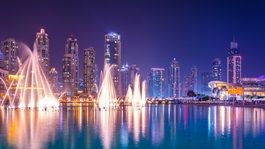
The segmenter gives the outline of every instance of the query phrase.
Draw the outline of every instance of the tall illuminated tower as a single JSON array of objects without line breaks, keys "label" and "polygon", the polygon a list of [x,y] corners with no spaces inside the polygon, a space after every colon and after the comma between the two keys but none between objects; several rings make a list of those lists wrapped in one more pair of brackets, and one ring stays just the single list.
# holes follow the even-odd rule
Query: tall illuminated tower
[{"label": "tall illuminated tower", "polygon": [[177,58],[174,58],[170,65],[169,70],[168,85],[169,95],[167,96],[174,98],[179,98],[181,95],[181,91],[180,74],[180,69],[179,62],[175,59]]},{"label": "tall illuminated tower", "polygon": [[10,75],[15,75],[17,72],[19,68],[18,59],[17,60],[18,54],[18,45],[16,41],[14,39],[10,38],[8,39],[7,39],[3,41],[2,42],[2,53],[5,59],[4,62],[4,69],[7,70]]},{"label": "tall illuminated tower", "polygon": [[49,74],[50,86],[53,92],[55,93],[59,91],[58,82],[58,73],[56,69],[55,68],[51,68],[51,71],[50,69]]},{"label": "tall illuminated tower", "polygon": [[184,98],[185,96],[186,98],[188,91],[193,90],[191,87],[191,76],[189,75],[185,75],[184,78],[183,94]]},{"label": "tall illuminated tower", "polygon": [[72,36],[74,35],[71,35],[71,37],[67,39],[67,42],[65,46],[65,52],[62,62],[63,60],[63,91],[67,92],[67,95],[72,97],[76,95],[77,95],[78,91],[79,79],[79,63],[78,52],[78,48],[77,39]]},{"label": "tall illuminated tower", "polygon": [[83,92],[85,93],[92,94],[96,92],[95,88],[96,82],[96,76],[95,59],[95,51],[93,47],[88,47],[90,48],[84,49],[84,81],[84,85]]},{"label": "tall illuminated tower", "polygon": [[48,76],[49,72],[49,42],[48,34],[47,33],[46,34],[44,29],[41,29],[39,33],[36,33],[36,37],[35,41],[38,55],[38,60],[46,76]]},{"label": "tall illuminated tower", "polygon": [[127,77],[129,77],[128,81],[129,79],[129,84],[130,84],[132,88],[134,88],[135,78],[136,74],[138,74],[139,76],[140,72],[140,68],[137,67],[136,64],[132,64],[134,65],[130,65],[129,68],[129,76]]},{"label": "tall illuminated tower", "polygon": [[7,82],[8,80],[8,72],[9,71],[5,70],[5,65],[4,60],[5,60],[4,56],[1,52],[0,50],[0,77],[5,81],[3,82],[4,81],[0,81],[0,90],[6,90],[5,86],[5,82]]},{"label": "tall illuminated tower", "polygon": [[119,34],[111,32],[105,35],[105,42],[104,46],[105,54],[105,63],[111,66],[112,66],[112,77],[114,85],[116,89],[116,93],[118,97],[119,96],[122,94],[121,87],[121,71],[120,73],[121,67],[121,39]]},{"label": "tall illuminated tower", "polygon": [[221,64],[221,60],[219,58],[215,58],[212,63],[212,80],[217,81],[221,81],[222,79],[222,73]]},{"label": "tall illuminated tower", "polygon": [[131,88],[134,89],[134,85],[135,79],[136,74],[140,74],[140,68],[138,68],[136,64],[135,64],[128,66],[127,64],[124,66],[122,66],[121,71],[121,82],[122,94],[125,95],[126,95],[128,88],[129,84]]},{"label": "tall illuminated tower", "polygon": [[121,82],[122,94],[125,96],[127,92],[128,88],[129,84],[130,86],[129,73],[129,67],[126,63],[126,65],[123,65],[121,69]]},{"label": "tall illuminated tower", "polygon": [[206,94],[206,95],[210,94],[211,89],[209,88],[208,84],[212,79],[211,73],[207,72],[203,72],[201,75],[201,86],[202,84],[201,88],[201,92],[202,94]]},{"label": "tall illuminated tower", "polygon": [[196,66],[193,66],[191,69],[191,77],[190,75],[191,79],[190,77],[191,83],[190,81],[191,85],[190,83],[191,86],[191,88],[196,94],[198,92],[197,88],[198,86],[198,82],[197,71],[198,71]]},{"label": "tall illuminated tower", "polygon": [[188,91],[194,91],[195,95],[198,92],[197,87],[198,81],[197,72],[197,68],[198,67],[195,66],[191,67],[191,74],[189,75],[185,75],[184,78],[183,94],[183,96],[187,96]]},{"label": "tall illuminated tower", "polygon": [[230,45],[230,49],[228,49],[227,66],[227,82],[230,83],[241,84],[241,73],[242,69],[241,60],[242,58],[239,51],[237,42],[235,42],[235,38],[234,38]]},{"label": "tall illuminated tower", "polygon": [[153,98],[160,98],[164,97],[165,87],[165,69],[163,68],[151,68],[151,71],[149,75],[148,76],[148,92],[150,97]]}]

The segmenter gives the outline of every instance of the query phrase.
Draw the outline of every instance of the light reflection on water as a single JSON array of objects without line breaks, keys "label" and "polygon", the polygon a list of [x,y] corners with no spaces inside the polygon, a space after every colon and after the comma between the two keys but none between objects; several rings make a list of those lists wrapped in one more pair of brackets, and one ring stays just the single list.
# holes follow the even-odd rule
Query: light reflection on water
[{"label": "light reflection on water", "polygon": [[0,109],[0,148],[29,148],[33,149],[42,148],[122,148],[139,147],[143,148],[147,147],[180,148],[232,148],[236,149],[251,148],[265,148],[264,142],[265,134],[265,116],[264,109],[260,108],[250,108],[219,106],[199,106],[177,105],[154,105],[136,110],[130,107],[124,107],[124,109],[108,110],[104,110],[100,111],[91,106],[85,104],[82,106],[77,104],[63,107],[57,110],[42,111],[36,110],[14,110]]}]

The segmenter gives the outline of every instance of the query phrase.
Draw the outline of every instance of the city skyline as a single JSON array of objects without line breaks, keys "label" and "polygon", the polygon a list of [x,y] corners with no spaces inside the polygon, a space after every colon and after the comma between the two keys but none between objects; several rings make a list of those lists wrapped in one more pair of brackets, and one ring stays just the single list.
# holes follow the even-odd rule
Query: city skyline
[{"label": "city skyline", "polygon": [[[12,19],[8,21],[0,26],[0,37],[1,41],[10,38],[26,43],[31,48],[37,32],[43,27],[48,35],[49,33],[50,47],[50,67],[54,67],[58,70],[59,76],[62,76],[61,61],[63,57],[65,40],[73,33],[78,40],[79,46],[80,68],[82,68],[83,60],[82,51],[87,47],[93,46],[97,55],[96,62],[99,66],[99,70],[102,70],[104,61],[104,35],[112,31],[119,33],[122,37],[122,65],[126,63],[131,64],[136,64],[141,70],[141,76],[146,79],[150,68],[157,67],[167,68],[170,62],[174,57],[181,63],[182,73],[182,77],[189,73],[190,67],[196,65],[198,69],[198,74],[211,70],[211,63],[213,58],[219,57],[222,62],[222,68],[226,71],[226,63],[227,51],[234,36],[236,37],[242,57],[242,77],[257,77],[265,74],[260,65],[263,61],[261,52],[265,46],[262,41],[265,37],[265,31],[262,27],[265,22],[263,21],[264,15],[261,11],[264,5],[261,1],[237,3],[236,1],[229,2],[220,2],[216,3],[206,2],[202,3],[194,2],[179,2],[173,3],[167,2],[163,4],[157,3],[130,3],[118,8],[114,11],[109,11],[117,2],[103,4],[95,3],[82,3],[78,2],[74,4],[66,3],[62,6],[55,3],[48,13],[41,13],[41,10],[46,9],[46,4],[37,7],[35,3],[25,6],[26,8],[14,5],[13,13],[7,13],[11,11],[5,8],[0,11],[4,18],[20,14],[16,21],[21,22],[21,26],[13,25]],[[63,18],[68,15],[74,20],[67,24],[62,18],[62,21],[56,21],[56,17]],[[71,7],[75,8],[80,7],[78,11],[73,13],[67,12]],[[224,71],[222,80],[226,80],[226,72]],[[123,10],[123,14],[119,14],[119,10]],[[2,6],[9,5],[6,1]],[[64,29],[60,28],[64,24]],[[79,72],[81,76],[82,78],[82,72]],[[57,58],[59,54],[61,58]]]}]

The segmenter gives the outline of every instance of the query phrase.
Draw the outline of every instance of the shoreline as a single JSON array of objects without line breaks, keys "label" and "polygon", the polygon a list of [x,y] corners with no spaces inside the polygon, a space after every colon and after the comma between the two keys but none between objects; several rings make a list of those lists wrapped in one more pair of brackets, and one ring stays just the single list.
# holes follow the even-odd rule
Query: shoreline
[{"label": "shoreline", "polygon": [[[245,102],[245,104],[244,104],[241,102],[234,102],[234,103],[230,101],[225,102],[215,101],[182,101],[175,100],[175,101],[170,100],[168,101],[146,102],[146,105],[161,104],[166,104],[183,105],[201,106],[225,106],[238,107],[242,107],[259,108],[265,108],[265,103],[260,103],[250,102],[252,103]],[[95,102],[60,102],[60,104],[92,104]],[[129,106],[127,105],[119,105],[122,106]]]},{"label": "shoreline", "polygon": [[179,104],[185,105],[200,106],[225,106],[229,107],[227,106],[234,107],[239,107],[254,108],[265,108],[265,104],[244,104],[246,105],[238,104],[234,104],[234,105],[230,103],[228,104],[221,103],[223,104],[215,103],[181,103]]}]

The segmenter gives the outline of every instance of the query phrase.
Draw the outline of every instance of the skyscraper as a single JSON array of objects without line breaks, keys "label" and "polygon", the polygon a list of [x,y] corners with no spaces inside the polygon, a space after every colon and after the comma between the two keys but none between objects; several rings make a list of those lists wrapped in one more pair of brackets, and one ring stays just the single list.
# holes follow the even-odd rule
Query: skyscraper
[{"label": "skyscraper", "polygon": [[99,72],[97,64],[95,64],[95,86],[96,84],[95,92],[98,93],[99,87],[98,89],[99,83]]},{"label": "skyscraper", "polygon": [[180,69],[179,62],[175,59],[177,58],[174,58],[170,65],[169,70],[168,84],[168,88],[169,92],[168,91],[168,96],[174,98],[179,98],[181,95],[181,91],[180,74]]},{"label": "skyscraper", "polygon": [[1,69],[5,69],[5,59],[3,54],[0,50],[0,67]]},{"label": "skyscraper", "polygon": [[209,94],[211,90],[208,85],[208,84],[212,79],[211,73],[207,72],[203,72],[201,76],[202,86],[201,90],[202,94]]},{"label": "skyscraper", "polygon": [[41,29],[39,33],[36,33],[36,37],[35,41],[38,55],[38,60],[43,70],[43,71],[47,78],[48,77],[49,71],[49,41],[48,34],[44,32],[46,31],[43,29]]},{"label": "skyscraper", "polygon": [[184,86],[183,92],[183,96],[187,96],[188,91],[191,90],[192,90],[191,87],[191,76],[190,75],[186,75],[185,77],[184,75],[184,84],[183,88]]},{"label": "skyscraper", "polygon": [[119,97],[122,93],[121,88],[121,71],[120,73],[121,65],[121,44],[120,35],[112,32],[105,35],[105,42],[104,46],[105,54],[105,63],[111,66],[112,66],[112,77],[114,85],[116,89],[116,93]]},{"label": "skyscraper", "polygon": [[9,71],[5,70],[5,65],[4,61],[5,59],[2,53],[1,52],[0,50],[0,78],[4,79],[2,80],[4,81],[0,81],[0,93],[2,89],[3,90],[6,90],[5,85],[4,83],[8,81],[7,79],[8,77],[8,72]]},{"label": "skyscraper", "polygon": [[129,67],[126,63],[126,65],[122,66],[121,71],[121,82],[122,94],[125,96],[127,92],[129,84],[130,84],[129,77]]},{"label": "skyscraper", "polygon": [[196,93],[199,91],[197,90],[198,84],[197,79],[198,81],[197,72],[197,67],[195,66],[194,65],[191,69],[191,77],[190,75],[191,79],[190,77],[191,83],[190,81],[191,85],[190,83],[191,87],[191,91],[192,90]]},{"label": "skyscraper", "polygon": [[95,71],[96,71],[95,66],[95,51],[93,47],[89,47],[91,48],[84,49],[84,87],[83,92],[85,93],[92,94],[96,92],[95,87],[96,80],[96,76]]},{"label": "skyscraper", "polygon": [[241,60],[242,58],[239,51],[237,42],[235,42],[235,38],[234,38],[230,45],[230,49],[228,49],[227,66],[227,82],[230,83],[240,84],[241,82],[241,64]]},{"label": "skyscraper", "polygon": [[72,97],[76,95],[77,95],[79,83],[79,63],[78,52],[78,48],[77,39],[75,38],[71,35],[71,37],[67,39],[67,43],[65,46],[65,52],[62,62],[63,60],[63,91],[67,92],[67,95]]},{"label": "skyscraper", "polygon": [[221,60],[219,58],[215,58],[212,63],[212,80],[217,81],[221,81],[222,79],[222,73],[221,70],[222,72],[221,65]]},{"label": "skyscraper", "polygon": [[164,97],[165,87],[165,69],[163,68],[151,68],[151,71],[148,77],[148,92],[150,97],[153,98],[160,98]]},{"label": "skyscraper", "polygon": [[50,72],[49,73],[49,78],[50,76],[49,80],[52,91],[55,93],[59,91],[58,80],[58,73],[55,68],[51,68]]},{"label": "skyscraper", "polygon": [[127,65],[123,66],[121,70],[121,83],[122,91],[123,95],[126,95],[128,88],[129,84],[131,88],[134,89],[134,85],[135,79],[136,74],[140,74],[140,68],[137,67],[136,64],[134,64],[129,66]]},{"label": "skyscraper", "polygon": [[191,68],[191,74],[189,75],[184,76],[184,83],[183,96],[187,96],[188,91],[192,91],[196,94],[198,92],[197,87],[198,82],[196,81],[198,81],[197,74],[197,68],[198,67],[194,66],[192,67]]},{"label": "skyscraper", "polygon": [[17,61],[18,53],[18,45],[16,41],[14,39],[10,38],[9,39],[2,41],[2,53],[5,59],[4,64],[4,69],[7,70],[10,75],[15,75],[17,72],[19,68],[18,59]]},{"label": "skyscraper", "polygon": [[130,65],[129,68],[129,82],[132,88],[134,88],[135,78],[136,74],[140,74],[140,68],[137,67],[136,64],[132,64],[134,65]]}]

